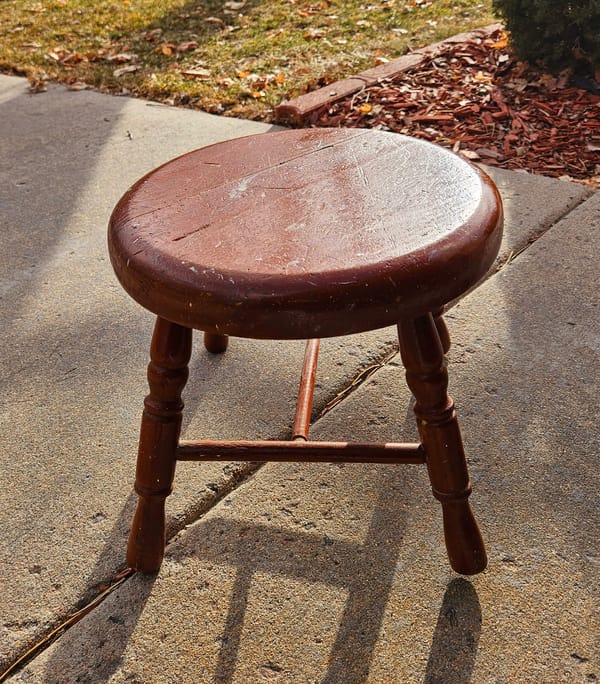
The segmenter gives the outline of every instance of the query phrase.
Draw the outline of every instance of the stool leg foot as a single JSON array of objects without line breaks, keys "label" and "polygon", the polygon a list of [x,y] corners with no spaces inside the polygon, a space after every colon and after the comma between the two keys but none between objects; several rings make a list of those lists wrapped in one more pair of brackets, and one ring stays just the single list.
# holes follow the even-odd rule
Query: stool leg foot
[{"label": "stool leg foot", "polygon": [[204,345],[207,351],[214,354],[222,353],[226,351],[228,344],[228,336],[212,333],[204,332]]},{"label": "stool leg foot", "polygon": [[471,489],[462,441],[452,399],[447,394],[448,379],[444,351],[449,345],[449,336],[439,312],[434,316],[427,314],[416,319],[401,322],[398,326],[401,356],[406,370],[407,382],[416,400],[415,411],[421,441],[425,450],[429,475],[434,496],[440,501],[442,506],[446,546],[451,566],[457,572],[468,575],[480,572],[487,566],[487,558],[482,538],[468,501]]},{"label": "stool leg foot", "polygon": [[127,557],[129,567],[145,573],[157,572],[162,562],[165,544],[165,500],[172,490],[183,405],[181,394],[188,376],[188,364],[191,353],[192,330],[167,321],[159,317],[156,322],[150,352],[151,360],[148,367],[148,380],[150,391],[144,402],[137,463],[135,489],[139,497],[130,535]]}]

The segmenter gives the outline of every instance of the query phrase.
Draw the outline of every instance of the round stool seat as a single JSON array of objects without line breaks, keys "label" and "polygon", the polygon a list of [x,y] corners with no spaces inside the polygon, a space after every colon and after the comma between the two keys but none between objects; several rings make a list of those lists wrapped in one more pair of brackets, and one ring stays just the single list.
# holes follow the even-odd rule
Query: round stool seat
[{"label": "round stool seat", "polygon": [[230,140],[183,155],[146,175],[123,196],[110,219],[109,248],[114,269],[125,290],[145,308],[172,322],[213,333],[245,337],[287,339],[343,335],[381,327],[436,309],[465,292],[486,274],[498,251],[501,237],[501,204],[495,187],[485,174],[452,153],[422,141],[381,131],[349,129],[311,129],[276,132]]}]

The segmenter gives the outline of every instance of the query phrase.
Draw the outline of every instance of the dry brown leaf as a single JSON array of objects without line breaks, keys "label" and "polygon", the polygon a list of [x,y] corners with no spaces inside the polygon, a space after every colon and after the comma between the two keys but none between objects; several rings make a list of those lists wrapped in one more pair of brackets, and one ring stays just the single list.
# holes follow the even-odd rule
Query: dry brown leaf
[{"label": "dry brown leaf", "polygon": [[135,53],[130,53],[123,52],[119,53],[113,54],[108,55],[105,59],[109,62],[124,63],[137,60],[139,56]]},{"label": "dry brown leaf", "polygon": [[506,48],[508,44],[508,37],[505,33],[504,37],[499,40],[495,42],[491,43],[490,47],[491,47],[498,50]]},{"label": "dry brown leaf", "polygon": [[139,70],[139,65],[128,65],[117,69],[113,71],[113,76],[118,78],[129,73],[135,72]]},{"label": "dry brown leaf", "polygon": [[192,51],[196,49],[199,45],[197,41],[188,41],[177,44],[176,51],[180,53]]},{"label": "dry brown leaf", "polygon": [[172,56],[176,49],[176,45],[172,43],[162,43],[156,48],[155,52],[162,54],[166,56]]},{"label": "dry brown leaf", "polygon": [[210,70],[203,68],[198,68],[194,69],[188,69],[181,72],[184,76],[201,80],[208,80],[211,78],[211,74]]},{"label": "dry brown leaf", "polygon": [[476,161],[480,160],[480,156],[474,151],[461,149],[458,154],[472,161]]},{"label": "dry brown leaf", "polygon": [[86,57],[77,52],[71,52],[61,47],[57,47],[46,53],[45,57],[50,60],[62,64],[66,66],[78,63],[86,60]]},{"label": "dry brown leaf", "polygon": [[325,35],[325,30],[314,28],[310,28],[304,35],[305,40],[317,40],[321,38]]},{"label": "dry brown leaf", "polygon": [[155,28],[143,34],[143,39],[149,42],[156,42],[162,34],[162,28]]},{"label": "dry brown leaf", "polygon": [[42,93],[47,91],[47,87],[46,82],[43,78],[29,77],[28,82],[29,80],[29,92],[33,94],[37,94]]}]

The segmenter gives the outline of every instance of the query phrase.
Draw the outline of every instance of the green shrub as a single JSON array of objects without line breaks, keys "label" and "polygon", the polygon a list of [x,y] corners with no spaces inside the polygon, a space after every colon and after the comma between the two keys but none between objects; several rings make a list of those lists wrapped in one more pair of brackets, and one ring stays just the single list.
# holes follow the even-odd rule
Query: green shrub
[{"label": "green shrub", "polygon": [[600,67],[600,0],[493,0],[493,8],[504,20],[507,28],[511,35],[511,44],[516,55],[524,61],[542,64],[551,70],[556,71],[569,67],[589,72],[598,71]]}]

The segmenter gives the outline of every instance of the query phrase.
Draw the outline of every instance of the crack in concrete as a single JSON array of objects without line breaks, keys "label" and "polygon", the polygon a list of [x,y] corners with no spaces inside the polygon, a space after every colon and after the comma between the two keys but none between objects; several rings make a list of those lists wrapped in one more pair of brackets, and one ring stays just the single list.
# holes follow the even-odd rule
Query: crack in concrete
[{"label": "crack in concrete", "polygon": [[541,230],[533,235],[529,236],[525,242],[516,245],[502,262],[496,264],[494,272],[486,277],[486,280],[494,274],[506,267],[557,224],[565,218],[572,212],[589,200],[594,196],[595,191],[589,190],[586,195],[573,199],[573,204],[567,207],[565,211],[556,217],[547,225],[543,226]]}]

